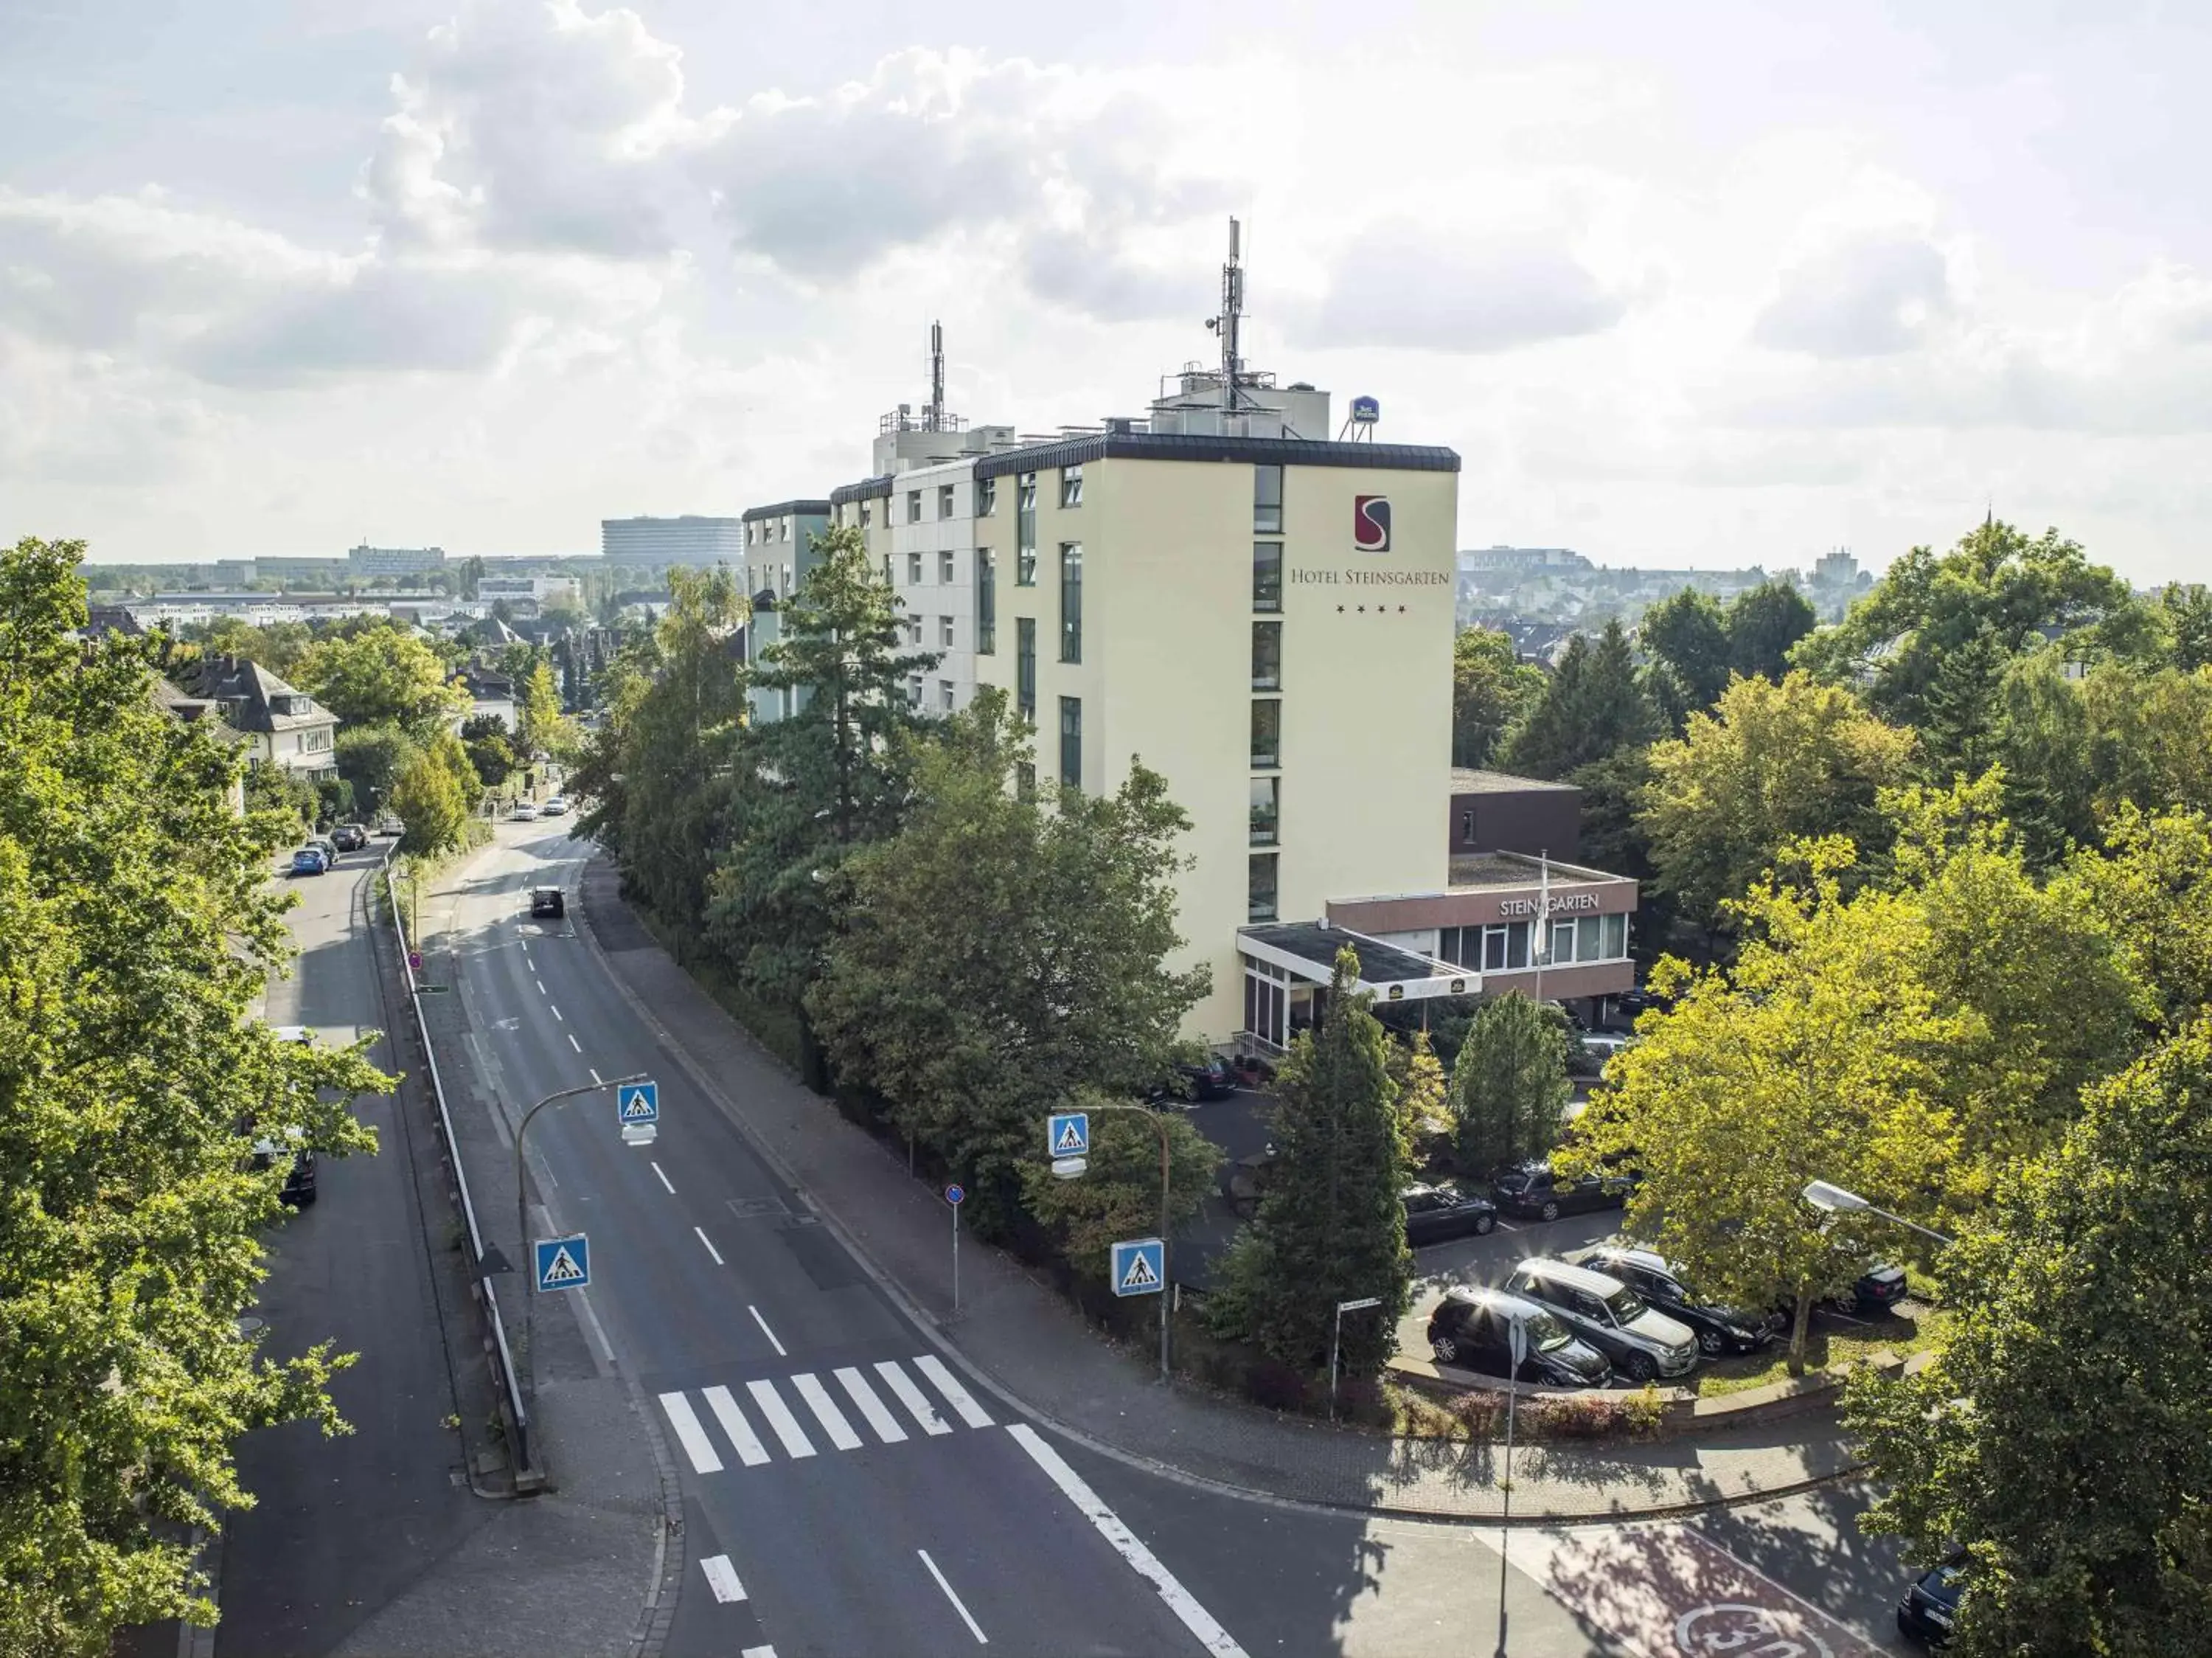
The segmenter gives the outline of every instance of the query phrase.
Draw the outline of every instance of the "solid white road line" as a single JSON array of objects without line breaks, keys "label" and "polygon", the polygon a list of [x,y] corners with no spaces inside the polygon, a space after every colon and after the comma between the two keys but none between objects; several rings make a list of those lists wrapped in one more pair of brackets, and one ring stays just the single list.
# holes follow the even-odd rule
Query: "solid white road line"
[{"label": "solid white road line", "polygon": [[753,1466],[767,1462],[770,1457],[726,1387],[715,1386],[703,1389],[703,1395],[716,1418],[745,1466]]},{"label": "solid white road line", "polygon": [[572,1033],[568,1034],[568,1039],[571,1042],[572,1049],[580,1054],[581,1050],[580,1045],[574,1034]]},{"label": "solid white road line", "polygon": [[960,1616],[979,1644],[988,1644],[988,1637],[957,1594],[926,1550],[917,1549],[917,1554],[948,1600]]},{"label": "solid white road line", "polygon": [[817,1452],[796,1418],[769,1381],[758,1379],[748,1384],[748,1390],[787,1452],[793,1459],[813,1456]]},{"label": "solid white road line", "polygon": [[817,1376],[807,1372],[793,1375],[790,1381],[823,1428],[836,1448],[844,1451],[860,1448],[862,1441]]},{"label": "solid white road line", "polygon": [[718,1266],[724,1265],[724,1260],[710,1240],[700,1227],[695,1226],[695,1233]]},{"label": "solid white road line", "polygon": [[1049,1445],[1026,1423],[1008,1424],[1007,1432],[1139,1575],[1149,1581],[1174,1614],[1214,1658],[1247,1658],[1243,1649]]},{"label": "solid white road line", "polygon": [[763,1334],[774,1348],[778,1356],[787,1356],[787,1351],[756,1306],[749,1306],[749,1310]]},{"label": "solid white road line", "polygon": [[993,1419],[979,1407],[974,1399],[953,1376],[942,1361],[933,1355],[922,1355],[914,1360],[915,1366],[947,1400],[970,1429],[981,1429],[994,1426]]},{"label": "solid white road line", "polygon": [[717,1601],[725,1604],[745,1600],[747,1597],[740,1580],[726,1554],[702,1557],[699,1563]]},{"label": "solid white road line", "polygon": [[875,1369],[927,1434],[933,1436],[948,1434],[952,1431],[951,1426],[939,1417],[933,1405],[896,1362],[887,1361],[876,1363]]},{"label": "solid white road line", "polygon": [[857,1368],[845,1367],[834,1373],[868,1423],[884,1443],[902,1442],[909,1436],[896,1418],[883,1404]]},{"label": "solid white road line", "polygon": [[696,1472],[702,1474],[721,1471],[723,1464],[683,1392],[660,1393],[659,1400],[672,1428]]},{"label": "solid white road line", "polygon": [[776,1658],[776,1655],[772,1645],[764,1644],[742,1649],[738,1658]]},{"label": "solid white road line", "polygon": [[675,1189],[659,1164],[655,1161],[650,1165],[659,1180],[670,1195],[675,1195]]}]

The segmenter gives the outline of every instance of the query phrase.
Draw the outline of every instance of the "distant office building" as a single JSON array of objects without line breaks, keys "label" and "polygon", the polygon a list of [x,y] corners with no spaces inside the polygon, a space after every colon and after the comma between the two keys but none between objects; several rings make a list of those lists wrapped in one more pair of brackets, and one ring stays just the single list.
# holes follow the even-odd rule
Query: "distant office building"
[{"label": "distant office building", "polygon": [[602,556],[607,562],[636,565],[679,565],[702,569],[720,564],[741,564],[744,555],[743,526],[739,518],[686,515],[670,518],[637,517],[602,521]]},{"label": "distant office building", "polygon": [[349,549],[345,559],[349,573],[358,579],[425,573],[442,569],[447,557],[442,548],[380,548],[363,545]]},{"label": "distant office building", "polygon": [[1588,570],[1592,568],[1589,559],[1578,552],[1565,548],[1522,548],[1498,546],[1486,549],[1461,551],[1456,554],[1457,567],[1462,571],[1516,575],[1532,574],[1546,570]]},{"label": "distant office building", "polygon": [[349,566],[347,558],[333,557],[262,557],[253,560],[256,580],[276,582],[286,588],[331,589],[342,583],[349,576]]},{"label": "distant office building", "polygon": [[557,607],[564,603],[580,608],[583,592],[580,578],[562,576],[486,576],[477,584],[478,601],[488,603],[502,599],[512,604],[523,600],[539,607]]}]

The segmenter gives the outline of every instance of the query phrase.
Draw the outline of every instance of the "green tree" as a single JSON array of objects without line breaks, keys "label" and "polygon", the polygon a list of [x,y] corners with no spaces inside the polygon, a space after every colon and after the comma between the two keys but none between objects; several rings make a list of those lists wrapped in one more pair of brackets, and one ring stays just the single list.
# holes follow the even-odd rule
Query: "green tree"
[{"label": "green tree", "polygon": [[1500,756],[1504,769],[1540,778],[1562,778],[1582,765],[1605,759],[1621,749],[1647,745],[1658,732],[1659,717],[1638,680],[1626,635],[1617,620],[1609,622],[1594,644],[1584,634],[1573,637],[1541,698],[1532,704],[1505,737]]},{"label": "green tree", "polygon": [[1032,752],[1002,692],[987,688],[936,733],[897,739],[914,750],[912,813],[897,833],[850,852],[835,895],[840,921],[805,1005],[840,1080],[873,1089],[887,1102],[893,1122],[975,1186],[987,1225],[1001,1219],[987,1206],[1012,1201],[1021,1167],[1037,1153],[1044,1114],[1079,1088],[1131,1098],[1165,1071],[1182,1015],[1206,993],[1207,970],[1170,971],[1164,960],[1178,948],[1173,879],[1182,862],[1175,843],[1188,825],[1157,775],[1138,764],[1112,796],[1065,790],[1052,810],[1013,787]]},{"label": "green tree", "polygon": [[340,777],[353,783],[356,799],[364,810],[381,810],[388,802],[397,780],[420,752],[416,743],[395,727],[355,727],[338,731],[334,746],[335,759]]},{"label": "green tree", "polygon": [[318,806],[317,792],[312,784],[280,766],[267,765],[251,767],[245,777],[244,798],[248,812],[270,814],[273,833],[284,841],[296,843],[313,830]]},{"label": "green tree", "polygon": [[1472,1173],[1485,1174],[1532,1157],[1545,1157],[1558,1145],[1572,1087],[1567,1075],[1568,1035],[1564,1019],[1557,1008],[1538,1003],[1517,991],[1509,991],[1479,1008],[1452,1070],[1450,1100],[1459,1166]]},{"label": "green tree", "polygon": [[2036,867],[2045,869],[2061,861],[2077,845],[2093,844],[2096,837],[2096,745],[2089,708],[2076,680],[2068,678],[2055,654],[2045,650],[2018,659],[2003,675],[1995,712],[1993,752],[2004,779],[2004,811]]},{"label": "green tree", "polygon": [[433,856],[459,848],[464,842],[471,816],[470,804],[453,770],[438,755],[427,751],[418,753],[400,776],[393,788],[388,804],[404,825],[398,850],[414,856]]},{"label": "green tree", "polygon": [[1104,1109],[1115,1100],[1094,1090],[1077,1089],[1054,1107],[1091,1112],[1089,1169],[1079,1178],[1065,1181],[1053,1175],[1041,1151],[1044,1119],[1035,1119],[1032,1152],[1019,1167],[1021,1198],[1030,1214],[1053,1234],[1071,1269],[1083,1281],[1106,1287],[1113,1242],[1160,1234],[1160,1125],[1168,1134],[1170,1224],[1176,1229],[1199,1214],[1223,1154],[1180,1113],[1137,1113]]},{"label": "green tree", "polygon": [[2158,609],[2170,665],[2186,674],[2212,666],[2212,588],[2202,583],[2185,584],[2174,582],[2160,590]]},{"label": "green tree", "polygon": [[467,694],[447,683],[445,667],[434,651],[417,637],[386,622],[374,625],[349,637],[337,634],[316,641],[300,658],[294,680],[344,722],[366,726],[395,726],[420,736],[468,706]]},{"label": "green tree", "polygon": [[[346,1101],[390,1085],[353,1049],[286,1044],[250,1014],[253,999],[288,952],[268,863],[280,845],[266,817],[233,815],[227,801],[241,762],[202,725],[172,721],[152,703],[148,664],[136,641],[79,642],[87,617],[78,544],[28,540],[0,552],[0,1653],[60,1658],[105,1655],[118,1626],[175,1617],[212,1620],[180,1532],[250,1504],[231,1457],[246,1430],[303,1417],[340,1432],[326,1382],[343,1361],[322,1344],[279,1362],[241,1325],[264,1270],[263,1232],[279,1216],[281,1171],[252,1171],[242,1119],[334,1155],[374,1146]],[[313,1327],[288,1332],[287,1343],[313,1341]]]},{"label": "green tree", "polygon": [[1389,1074],[1394,1093],[1394,1115],[1401,1153],[1410,1167],[1418,1167],[1422,1144],[1449,1131],[1452,1123],[1449,1079],[1436,1053],[1430,1031],[1425,1027],[1415,1030],[1410,1041],[1391,1043]]},{"label": "green tree", "polygon": [[289,679],[313,637],[305,623],[282,621],[258,627],[236,616],[219,616],[204,624],[189,625],[184,637],[198,643],[207,656],[234,655],[252,661],[279,677]]},{"label": "green tree", "polygon": [[1453,765],[1477,769],[1487,765],[1501,735],[1544,689],[1546,680],[1541,669],[1518,661],[1510,635],[1486,629],[1469,628],[1460,631],[1455,641],[1453,677]]},{"label": "green tree", "polygon": [[1723,901],[1746,893],[1793,839],[1826,834],[1845,835],[1863,849],[1879,848],[1887,839],[1887,821],[1878,808],[1879,792],[1907,781],[1912,763],[1912,737],[1874,718],[1849,692],[1793,672],[1777,685],[1762,678],[1736,679],[1727,686],[1711,715],[1693,715],[1684,737],[1654,745],[1637,815],[1660,885],[1679,900],[1686,915],[1708,928],[1722,924]]},{"label": "green tree", "polygon": [[2171,1033],[2212,1003],[2212,819],[2199,811],[2146,814],[2124,805],[2106,826],[2103,847],[2079,852],[2050,884],[2054,910],[2095,924],[2110,942],[2116,963],[2130,986],[2140,1029],[2148,1035]]},{"label": "green tree", "polygon": [[1396,1131],[1385,1033],[1370,1009],[1370,997],[1358,991],[1358,958],[1348,947],[1340,952],[1316,1029],[1300,1033],[1278,1074],[1273,1135],[1279,1157],[1254,1219],[1224,1255],[1208,1315],[1224,1333],[1255,1343],[1282,1362],[1306,1368],[1319,1365],[1328,1352],[1335,1303],[1372,1295],[1382,1302],[1373,1314],[1344,1324],[1341,1357],[1346,1373],[1358,1377],[1377,1373],[1395,1348],[1395,1326],[1409,1306],[1413,1259],[1406,1242],[1402,1192],[1408,1174]]},{"label": "green tree", "polygon": [[574,733],[562,714],[559,692],[552,667],[542,660],[533,665],[528,675],[517,686],[519,741],[521,754],[532,758],[541,754],[558,759],[570,755],[574,750]]},{"label": "green tree", "polygon": [[936,666],[937,655],[902,649],[902,625],[895,595],[882,580],[857,527],[844,525],[815,539],[818,560],[778,613],[779,637],[765,648],[753,681],[765,690],[794,693],[796,710],[758,727],[752,738],[758,764],[748,767],[733,795],[732,851],[715,877],[709,930],[750,989],[781,1003],[797,1004],[815,977],[834,917],[829,893],[836,871],[854,850],[896,832],[910,789],[906,771],[913,749],[896,739],[921,722],[906,698],[906,680]]},{"label": "green tree", "polygon": [[1726,614],[1727,657],[1729,670],[1741,677],[1781,680],[1796,643],[1814,631],[1817,618],[1814,607],[1792,583],[1771,580],[1741,594],[1729,605]]},{"label": "green tree", "polygon": [[1944,1350],[1924,1371],[1893,1381],[1859,1378],[1849,1393],[1849,1417],[1883,1490],[1867,1525],[1904,1536],[1923,1559],[1963,1539],[1976,1560],[1952,1649],[1966,1658],[2029,1653],[2158,1658],[2203,1650],[2212,1577],[2203,1494],[2212,1488],[2212,1375],[2194,1320],[2212,1299],[2212,1022],[2198,1022],[2087,1096],[2086,1109],[2053,1157],[2026,1166],[1996,1206],[1939,1261],[1944,1295],[1958,1320]]},{"label": "green tree", "polygon": [[659,647],[649,631],[623,642],[599,674],[593,691],[601,717],[583,740],[569,786],[585,803],[579,813],[577,835],[595,839],[628,869],[625,848],[629,784],[625,766],[640,712],[653,687]]},{"label": "green tree", "polygon": [[1644,613],[1638,629],[1638,638],[1644,649],[1673,671],[1693,710],[1709,708],[1718,699],[1729,680],[1731,645],[1729,623],[1715,599],[1686,587],[1680,592],[1651,606]]},{"label": "green tree", "polygon": [[2092,736],[2094,788],[2100,812],[2110,814],[2126,802],[2152,813],[2168,808],[2212,811],[2212,667],[2188,672],[2167,668],[2146,673],[2117,661],[2100,667],[2080,683]]},{"label": "green tree", "polygon": [[520,764],[504,720],[495,714],[470,717],[462,723],[459,735],[473,770],[486,789],[498,789]]}]

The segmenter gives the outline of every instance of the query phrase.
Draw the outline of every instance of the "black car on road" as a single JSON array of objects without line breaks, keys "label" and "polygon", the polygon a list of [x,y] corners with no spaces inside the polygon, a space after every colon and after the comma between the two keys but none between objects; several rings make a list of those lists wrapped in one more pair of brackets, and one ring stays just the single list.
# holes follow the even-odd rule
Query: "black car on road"
[{"label": "black car on road", "polygon": [[1463,1235],[1486,1236],[1496,1227],[1497,1208],[1486,1198],[1466,1192],[1450,1183],[1409,1186],[1402,1193],[1407,1243],[1416,1247]]},{"label": "black car on road", "polygon": [[1664,1258],[1651,1250],[1617,1244],[1602,1244],[1569,1254],[1568,1260],[1625,1283],[1664,1314],[1689,1327],[1706,1356],[1759,1350],[1770,1345],[1786,1322],[1778,1314],[1734,1308],[1703,1300],[1681,1282]]},{"label": "black car on road", "polygon": [[541,887],[533,888],[531,893],[530,913],[533,918],[562,918],[565,917],[565,893],[559,887]]},{"label": "black car on road", "polygon": [[1549,1222],[1563,1214],[1622,1207],[1634,1186],[1633,1176],[1612,1170],[1572,1178],[1557,1174],[1546,1161],[1532,1161],[1502,1172],[1492,1180],[1492,1198],[1499,1209],[1513,1215]]},{"label": "black car on road", "polygon": [[[1432,1314],[1426,1331],[1431,1351],[1437,1362],[1526,1382],[1573,1387],[1601,1387],[1611,1380],[1610,1364],[1595,1349],[1578,1338],[1545,1308],[1525,1298],[1493,1289],[1458,1286],[1449,1290]],[[1511,1360],[1511,1331],[1517,1323],[1524,1332],[1523,1357],[1516,1374]]]},{"label": "black car on road", "polygon": [[346,823],[338,825],[331,832],[331,838],[336,849],[341,852],[361,850],[368,844],[367,832],[358,824]]},{"label": "black car on road", "polygon": [[1948,1646],[1952,1637],[1959,1604],[1966,1587],[1968,1557],[1961,1550],[1911,1584],[1897,1609],[1897,1622],[1900,1632],[1935,1649]]}]

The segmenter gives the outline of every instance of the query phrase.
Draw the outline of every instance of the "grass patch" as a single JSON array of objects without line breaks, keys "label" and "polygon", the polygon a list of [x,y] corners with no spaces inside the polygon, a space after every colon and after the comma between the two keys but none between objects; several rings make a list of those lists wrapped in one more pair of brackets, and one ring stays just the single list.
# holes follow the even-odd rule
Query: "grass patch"
[{"label": "grass patch", "polygon": [[[1892,1315],[1863,1326],[1815,1327],[1808,1333],[1805,1373],[1814,1375],[1885,1350],[1903,1357],[1941,1345],[1954,1315],[1942,1309],[1924,1307],[1911,1319]],[[1701,1399],[1717,1398],[1788,1380],[1786,1341],[1780,1340],[1766,1351],[1712,1361],[1700,1367],[1686,1385]]]}]

